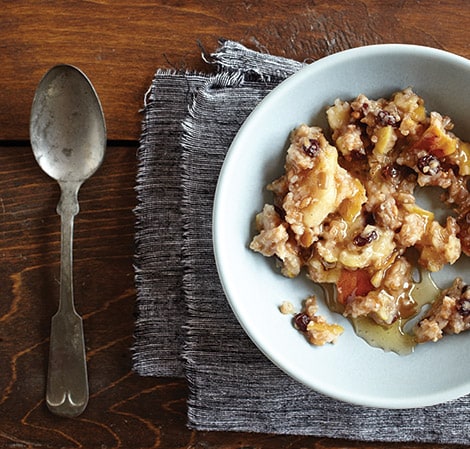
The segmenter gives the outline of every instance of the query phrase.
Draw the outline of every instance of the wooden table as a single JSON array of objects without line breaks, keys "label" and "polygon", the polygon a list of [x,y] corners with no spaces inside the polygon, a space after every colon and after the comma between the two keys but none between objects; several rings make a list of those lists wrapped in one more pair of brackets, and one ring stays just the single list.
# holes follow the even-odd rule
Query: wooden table
[{"label": "wooden table", "polygon": [[[135,301],[133,253],[136,159],[144,95],[157,67],[209,70],[200,57],[200,46],[212,51],[221,37],[240,41],[250,47],[297,59],[316,58],[362,44],[398,42],[428,45],[470,57],[467,30],[470,25],[470,3],[457,0],[375,1],[269,0],[245,1],[187,0],[133,1],[109,0],[54,2],[50,1],[2,0],[0,4],[0,286],[0,447],[169,448],[396,448],[419,448],[427,445],[377,444],[306,437],[197,432],[185,428],[187,387],[184,380],[141,378],[132,373],[130,349],[133,341],[133,314]],[[44,400],[50,319],[56,308],[58,292],[60,222],[55,210],[59,192],[57,185],[40,170],[33,157],[28,138],[29,113],[34,91],[42,75],[53,65],[64,62],[76,65],[88,74],[100,96],[107,119],[109,144],[102,169],[80,190],[81,210],[75,225],[75,293],[77,308],[84,318],[91,396],[87,411],[77,419],[62,419],[48,413]]]}]

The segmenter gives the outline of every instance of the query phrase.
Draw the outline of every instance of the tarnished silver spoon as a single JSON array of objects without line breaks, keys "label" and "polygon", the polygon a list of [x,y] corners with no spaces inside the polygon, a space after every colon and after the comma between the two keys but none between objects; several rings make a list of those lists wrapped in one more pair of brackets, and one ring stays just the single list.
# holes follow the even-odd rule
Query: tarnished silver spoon
[{"label": "tarnished silver spoon", "polygon": [[52,412],[62,416],[71,417],[78,416],[87,406],[89,393],[82,319],[75,310],[73,292],[73,230],[74,216],[79,212],[78,193],[80,187],[99,167],[104,157],[106,146],[106,128],[103,112],[97,94],[87,77],[77,68],[67,65],[58,65],[48,71],[38,85],[32,105],[30,124],[30,136],[32,148],[37,162],[45,172],[59,183],[61,190],[61,196],[56,210],[61,217],[61,249],[60,294],[58,312],[52,317],[51,328],[49,362],[46,397],[47,406]]}]

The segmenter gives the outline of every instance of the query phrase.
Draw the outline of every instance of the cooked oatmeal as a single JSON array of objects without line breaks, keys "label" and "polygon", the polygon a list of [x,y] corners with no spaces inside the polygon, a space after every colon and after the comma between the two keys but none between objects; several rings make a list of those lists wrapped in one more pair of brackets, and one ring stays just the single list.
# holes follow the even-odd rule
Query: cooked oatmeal
[{"label": "cooked oatmeal", "polygon": [[[335,309],[352,319],[367,317],[379,325],[386,326],[417,314],[417,305],[412,296],[413,285],[411,253],[416,253],[417,263],[421,269],[435,272],[457,261],[462,253],[470,256],[470,195],[467,183],[470,172],[470,145],[453,134],[451,119],[436,112],[427,113],[423,99],[408,88],[385,99],[372,100],[361,94],[351,102],[338,99],[326,112],[329,125],[330,141],[321,128],[302,124],[292,132],[285,162],[285,173],[267,186],[274,196],[273,204],[266,204],[256,218],[257,232],[249,247],[266,256],[276,256],[283,276],[296,277],[304,269],[314,283],[336,285]],[[416,342],[435,341],[445,333],[458,333],[470,327],[470,289],[457,279],[452,287],[444,291],[415,329]],[[302,314],[304,326],[295,325],[315,344],[335,341],[340,331],[315,313],[307,313],[313,302],[308,300]],[[416,203],[415,188],[438,187],[442,189],[442,202],[449,207],[450,213],[444,222],[439,222],[431,211],[425,209]],[[321,328],[321,338],[310,337],[309,328]]]},{"label": "cooked oatmeal", "polygon": [[284,301],[279,308],[282,314],[293,315],[293,321],[296,328],[300,331],[304,333],[310,343],[319,346],[329,343],[335,343],[338,337],[344,332],[344,328],[338,324],[328,323],[326,319],[321,315],[317,314],[318,310],[317,301],[315,296],[310,296],[304,301],[303,311],[297,313],[293,304],[289,301]]}]

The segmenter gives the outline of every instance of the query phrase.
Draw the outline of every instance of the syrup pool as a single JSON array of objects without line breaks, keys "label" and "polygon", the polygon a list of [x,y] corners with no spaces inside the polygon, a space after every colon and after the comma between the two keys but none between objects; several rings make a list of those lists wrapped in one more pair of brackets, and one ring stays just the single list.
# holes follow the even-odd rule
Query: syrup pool
[{"label": "syrup pool", "polygon": [[[371,346],[394,352],[400,355],[406,355],[412,353],[416,344],[412,331],[413,326],[427,309],[429,304],[434,302],[441,292],[434,282],[429,272],[421,272],[419,281],[415,281],[409,293],[415,304],[416,312],[407,318],[400,318],[390,325],[380,325],[370,318],[366,317],[354,318],[349,319],[352,324],[357,335],[363,339]],[[334,312],[343,313],[335,299],[336,292],[336,288],[333,284],[323,285],[327,306]]]}]

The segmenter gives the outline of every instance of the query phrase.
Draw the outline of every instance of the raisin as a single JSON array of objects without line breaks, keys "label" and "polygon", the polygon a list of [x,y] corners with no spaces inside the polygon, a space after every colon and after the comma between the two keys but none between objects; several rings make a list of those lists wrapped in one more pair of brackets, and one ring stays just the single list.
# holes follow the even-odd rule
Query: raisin
[{"label": "raisin", "polygon": [[320,145],[319,141],[316,139],[310,139],[309,141],[309,145],[307,146],[303,145],[303,150],[307,155],[311,157],[315,157],[319,152],[321,148]]},{"label": "raisin", "polygon": [[376,120],[379,125],[396,127],[398,126],[398,122],[395,116],[394,116],[390,113],[384,110],[381,110],[377,113]]},{"label": "raisin", "polygon": [[294,317],[294,322],[296,326],[300,331],[305,332],[307,331],[307,327],[309,323],[311,320],[306,313],[302,312],[297,314]]},{"label": "raisin", "polygon": [[361,247],[362,247],[370,243],[378,238],[378,236],[375,230],[372,230],[369,234],[365,235],[365,236],[361,234],[357,235],[353,240],[353,242],[356,246]]},{"label": "raisin", "polygon": [[423,174],[431,176],[436,175],[440,170],[440,163],[438,159],[434,156],[430,154],[426,154],[426,155],[418,159],[417,163],[417,167]]},{"label": "raisin", "polygon": [[382,170],[382,174],[385,179],[397,179],[400,174],[400,169],[394,164],[390,164],[385,166]]}]

